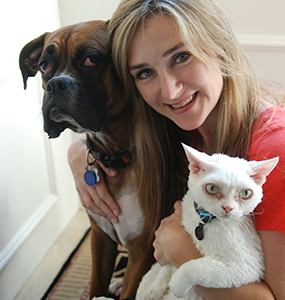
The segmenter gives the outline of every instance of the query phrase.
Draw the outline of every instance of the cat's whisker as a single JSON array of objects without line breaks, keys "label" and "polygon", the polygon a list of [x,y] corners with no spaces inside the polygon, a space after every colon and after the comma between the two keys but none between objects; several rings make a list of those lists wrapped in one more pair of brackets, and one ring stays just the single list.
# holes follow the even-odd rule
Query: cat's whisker
[{"label": "cat's whisker", "polygon": [[260,215],[264,213],[264,208],[261,209],[263,210],[259,212],[255,211],[251,213],[250,214],[254,216],[255,215]]},{"label": "cat's whisker", "polygon": [[252,230],[253,226],[253,221],[252,219],[247,217],[248,216],[244,216],[244,217],[237,220],[241,227],[245,229],[244,230],[248,233],[248,236],[253,237],[254,235],[254,231]]}]

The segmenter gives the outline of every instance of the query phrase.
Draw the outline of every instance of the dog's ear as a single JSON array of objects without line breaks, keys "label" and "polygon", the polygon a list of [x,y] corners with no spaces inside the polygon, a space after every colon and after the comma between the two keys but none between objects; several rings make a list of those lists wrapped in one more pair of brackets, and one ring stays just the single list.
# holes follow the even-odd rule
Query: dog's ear
[{"label": "dog's ear", "polygon": [[24,85],[24,89],[26,89],[27,85],[27,81],[28,77],[33,76],[35,76],[39,69],[38,66],[38,62],[42,52],[46,36],[49,33],[45,33],[27,44],[24,47],[21,51],[19,59],[19,64],[22,74]]}]

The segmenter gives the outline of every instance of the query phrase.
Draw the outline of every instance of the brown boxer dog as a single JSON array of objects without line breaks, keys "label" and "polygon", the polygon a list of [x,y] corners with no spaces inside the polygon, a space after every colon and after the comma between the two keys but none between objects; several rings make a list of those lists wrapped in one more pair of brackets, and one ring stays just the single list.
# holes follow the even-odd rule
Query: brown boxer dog
[{"label": "brown boxer dog", "polygon": [[112,65],[106,27],[107,23],[100,21],[92,21],[62,28],[54,32],[44,34],[28,43],[22,50],[20,56],[20,63],[25,89],[28,77],[35,76],[37,72],[41,72],[44,92],[42,110],[44,121],[44,129],[51,139],[58,137],[62,131],[68,128],[77,132],[87,132],[91,154],[107,166],[116,166],[120,174],[115,178],[106,177],[106,182],[110,191],[121,207],[118,224],[114,224],[105,219],[87,211],[91,222],[92,244],[92,268],[91,291],[90,297],[107,295],[108,289],[114,266],[117,250],[117,243],[124,245],[128,250],[129,257],[121,293],[120,299],[135,296],[137,287],[143,275],[147,272],[154,261],[152,245],[149,241],[149,237],[154,232],[147,232],[144,228],[146,223],[142,214],[136,191],[136,181],[133,174],[135,163],[129,164],[129,158],[132,153],[132,146],[130,140],[133,115],[133,108],[125,95]]}]

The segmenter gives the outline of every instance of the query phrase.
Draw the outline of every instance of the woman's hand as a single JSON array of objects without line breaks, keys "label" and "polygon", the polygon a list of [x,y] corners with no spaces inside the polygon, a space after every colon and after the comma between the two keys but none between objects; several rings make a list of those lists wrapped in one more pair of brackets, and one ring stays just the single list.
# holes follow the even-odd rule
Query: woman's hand
[{"label": "woman's hand", "polygon": [[98,168],[100,179],[100,181],[93,186],[87,185],[84,180],[84,176],[86,163],[86,153],[87,149],[85,141],[86,137],[85,134],[76,139],[75,139],[70,146],[68,150],[68,162],[72,171],[74,178],[76,186],[82,205],[91,212],[104,217],[116,223],[118,222],[118,217],[117,217],[120,213],[120,208],[115,200],[109,192],[105,182],[104,177],[102,170],[106,173],[107,176],[114,177],[117,175],[117,170],[110,168],[106,168],[101,164],[96,162],[95,166]]},{"label": "woman's hand", "polygon": [[184,226],[181,224],[182,212],[182,208],[181,201],[177,201],[174,205],[175,212],[168,217],[162,220],[160,225],[158,229],[155,233],[156,238],[153,244],[155,249],[154,256],[157,261],[161,265],[171,264],[178,268],[184,263],[192,259],[195,259],[201,257],[201,255],[197,250],[189,234],[185,230]]}]

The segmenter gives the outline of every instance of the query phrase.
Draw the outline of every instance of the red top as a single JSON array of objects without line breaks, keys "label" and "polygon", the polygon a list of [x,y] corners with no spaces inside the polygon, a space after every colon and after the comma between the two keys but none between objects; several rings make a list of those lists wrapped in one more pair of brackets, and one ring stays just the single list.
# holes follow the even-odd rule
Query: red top
[{"label": "red top", "polygon": [[277,106],[264,110],[254,124],[252,131],[250,145],[248,153],[248,160],[256,160],[256,161],[273,158],[279,155],[279,162],[272,172],[267,176],[267,180],[263,186],[263,199],[262,201],[255,210],[255,214],[256,228],[259,230],[272,230],[281,232],[285,232],[285,108]]}]

